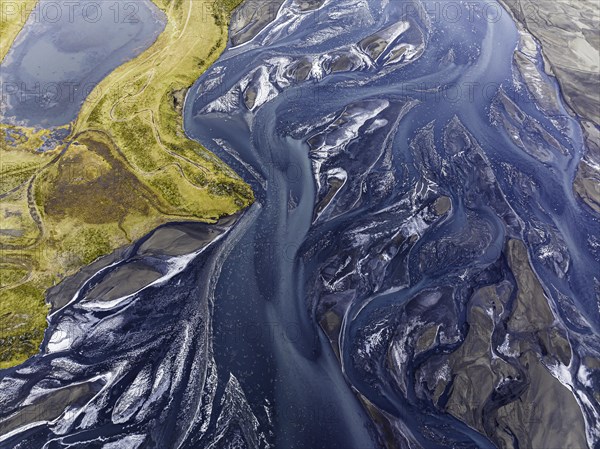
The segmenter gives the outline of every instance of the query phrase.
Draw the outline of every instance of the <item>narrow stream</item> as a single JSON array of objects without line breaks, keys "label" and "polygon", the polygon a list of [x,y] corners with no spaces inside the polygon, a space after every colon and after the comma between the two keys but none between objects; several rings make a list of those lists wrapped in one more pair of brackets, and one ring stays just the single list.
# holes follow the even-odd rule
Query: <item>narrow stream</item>
[{"label": "narrow stream", "polygon": [[[470,321],[483,288],[493,288],[506,302],[484,311],[491,329],[483,356],[465,365],[497,364],[520,372],[520,376],[506,376],[482,402],[465,404],[499,420],[498,409],[539,385],[552,386],[555,397],[538,396],[542,409],[566,396],[557,413],[562,422],[540,421],[546,432],[563,425],[582,430],[570,440],[594,447],[600,410],[593,394],[596,380],[586,376],[586,357],[598,357],[600,313],[597,294],[591,286],[600,258],[598,217],[573,196],[571,184],[582,150],[580,126],[559,100],[555,105],[540,104],[512,57],[522,46],[513,21],[495,2],[460,3],[459,16],[438,10],[445,3],[330,0],[321,4],[284,2],[270,22],[253,38],[228,49],[189,91],[184,110],[185,131],[223,159],[253,186],[257,202],[239,216],[195,232],[162,227],[131,247],[95,264],[54,292],[64,305],[53,312],[40,355],[1,375],[0,448],[201,448],[354,449],[381,448],[386,442],[413,448],[498,448],[493,427],[487,435],[443,408],[453,400],[449,357],[458,354],[471,329],[483,324]],[[552,308],[555,342],[568,341],[571,360],[564,364],[542,347],[528,330],[513,330],[508,313],[517,301],[517,280],[528,267],[515,268],[508,241],[523,241],[533,274],[529,278],[543,286],[541,296],[530,286],[529,303]],[[153,281],[117,294],[111,289],[141,266],[154,273]],[[544,365],[534,373],[508,343],[520,340]],[[416,336],[437,325],[435,343],[418,350]],[[188,250],[173,252],[166,244],[173,231]],[[553,80],[540,73],[541,87],[559,92]],[[540,51],[530,57],[541,67]],[[486,387],[474,379],[476,393]]]}]

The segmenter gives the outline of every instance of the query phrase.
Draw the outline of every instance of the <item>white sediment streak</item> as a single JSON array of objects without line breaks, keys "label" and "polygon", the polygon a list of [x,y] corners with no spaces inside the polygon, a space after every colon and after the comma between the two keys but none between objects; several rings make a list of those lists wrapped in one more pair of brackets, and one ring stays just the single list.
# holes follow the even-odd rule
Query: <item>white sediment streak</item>
[{"label": "white sediment streak", "polygon": [[269,72],[265,66],[260,66],[256,72],[255,72],[253,81],[249,84],[248,88],[256,88],[256,97],[250,110],[253,111],[259,108],[264,104],[276,97],[279,92],[270,81],[269,76]]},{"label": "white sediment streak", "polygon": [[570,368],[572,364],[568,366],[559,363],[553,364],[546,364],[546,366],[555,378],[562,384],[571,391],[582,410],[586,410],[589,413],[582,413],[585,421],[586,433],[586,439],[591,449],[600,439],[600,428],[597,426],[600,421],[600,415],[589,399],[586,393],[575,388],[575,383]]},{"label": "white sediment streak", "polygon": [[157,279],[133,293],[109,301],[97,300],[92,301],[81,304],[80,307],[89,310],[103,310],[113,308],[126,301],[135,297],[141,292],[149,288],[163,285],[171,279],[182,272],[197,256],[223,237],[227,233],[223,233],[218,236],[207,245],[200,249],[192,253],[185,255],[171,258],[168,262],[168,268],[166,274]]}]

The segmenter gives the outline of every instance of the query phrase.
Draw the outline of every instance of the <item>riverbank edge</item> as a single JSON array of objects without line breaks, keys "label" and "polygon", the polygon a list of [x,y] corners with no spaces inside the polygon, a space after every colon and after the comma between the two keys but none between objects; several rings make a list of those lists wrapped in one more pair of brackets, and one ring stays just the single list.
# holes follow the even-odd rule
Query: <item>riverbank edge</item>
[{"label": "riverbank edge", "polygon": [[[38,303],[43,300],[44,306],[44,315],[43,319],[47,321],[49,308],[48,297],[48,293],[65,280],[72,276],[77,274],[91,263],[98,259],[117,252],[130,245],[154,230],[158,227],[171,223],[184,221],[191,222],[214,222],[220,218],[235,215],[250,205],[254,200],[253,196],[247,201],[238,205],[225,213],[219,213],[214,217],[189,214],[170,214],[165,211],[161,211],[159,220],[148,220],[144,223],[140,223],[134,234],[127,235],[127,241],[124,241],[117,245],[113,245],[107,248],[100,254],[91,261],[87,261],[66,273],[62,273],[61,279],[56,279],[56,276],[46,277],[36,284],[34,288],[25,290],[28,296],[23,298],[24,302],[21,302],[27,312],[34,314],[41,314],[40,307],[27,307],[27,303]],[[20,364],[31,356],[39,352],[39,346],[42,342],[45,326],[42,329],[41,322],[42,316],[33,320],[37,323],[30,329],[26,326],[27,334],[14,335],[12,337],[2,339],[3,345],[23,336],[35,346],[36,350],[26,353],[16,352],[7,360],[5,356],[0,362],[0,369],[8,368],[16,366]],[[220,42],[220,48],[215,45],[214,58],[216,60],[225,48],[228,41],[228,35],[229,21],[233,12],[240,2],[235,0],[235,6],[227,10],[227,20],[218,24],[223,31],[225,38],[223,42]],[[125,62],[118,67],[102,81],[99,84],[118,73],[119,69],[128,64],[135,64],[136,60],[140,61],[144,59],[147,54],[152,52],[160,36],[159,34],[156,41],[147,49],[136,57]],[[70,135],[67,139],[67,146],[83,133],[94,132],[98,130],[85,128],[82,130],[74,126]],[[153,4],[163,11],[167,19],[167,24],[171,19],[168,9],[162,8],[160,4],[156,0],[152,0]],[[187,90],[195,81],[212,63],[204,66],[194,77],[186,88]],[[224,175],[229,177],[236,174],[221,161],[213,155],[218,164],[223,166],[230,171]],[[74,122],[76,125],[81,118],[81,114],[84,110],[83,106]],[[179,116],[179,121],[178,125],[182,128],[182,121],[181,110],[176,111]],[[116,144],[110,135],[110,123],[105,126],[109,132],[107,138],[111,140]],[[33,254],[40,254],[45,252],[39,250],[39,244],[37,250],[32,250]],[[39,265],[39,260],[35,260],[36,255],[33,255],[33,265]],[[182,131],[181,140],[189,139]],[[35,206],[40,210],[40,205],[36,197]],[[19,31],[20,32],[27,22],[25,19]],[[12,43],[15,41],[19,33],[17,32],[13,38]],[[134,176],[137,175],[134,169],[130,169]],[[247,186],[249,192],[252,194],[251,187]],[[33,186],[32,190],[36,190],[37,186]],[[239,182],[243,183],[240,177]],[[216,22],[218,20],[215,15]],[[5,52],[8,53],[9,49]]]}]

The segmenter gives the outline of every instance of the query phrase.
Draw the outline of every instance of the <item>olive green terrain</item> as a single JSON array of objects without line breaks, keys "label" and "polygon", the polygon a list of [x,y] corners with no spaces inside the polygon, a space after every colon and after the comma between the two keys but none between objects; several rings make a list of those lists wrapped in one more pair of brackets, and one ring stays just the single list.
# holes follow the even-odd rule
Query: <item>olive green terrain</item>
[{"label": "olive green terrain", "polygon": [[[136,240],[159,225],[171,221],[216,221],[219,217],[235,213],[253,202],[253,192],[231,169],[199,144],[188,139],[183,132],[181,112],[187,89],[219,55],[226,46],[229,15],[239,1],[206,0],[202,1],[153,0],[167,17],[166,28],[153,45],[139,56],[119,67],[103,80],[88,97],[71,128],[70,136],[54,150],[43,152],[37,151],[51,131],[0,124],[0,369],[17,365],[37,352],[45,330],[48,307],[44,300],[46,290],[90,262]],[[25,21],[10,15],[2,15],[2,59]]]},{"label": "olive green terrain", "polygon": [[0,61],[3,60],[11,45],[25,23],[30,13],[35,7],[37,0],[0,0],[0,22],[1,26],[0,37]]}]

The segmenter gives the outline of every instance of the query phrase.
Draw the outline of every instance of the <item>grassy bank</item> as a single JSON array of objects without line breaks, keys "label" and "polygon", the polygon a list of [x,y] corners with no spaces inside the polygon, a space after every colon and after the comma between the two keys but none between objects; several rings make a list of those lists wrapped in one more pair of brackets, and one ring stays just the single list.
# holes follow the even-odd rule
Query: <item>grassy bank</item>
[{"label": "grassy bank", "polygon": [[44,291],[95,259],[137,239],[160,224],[177,220],[196,220],[210,222],[248,206],[253,200],[252,191],[233,171],[200,145],[187,139],[182,130],[181,106],[186,90],[226,47],[229,14],[238,2],[154,0],[168,18],[165,30],[148,50],[115,70],[100,83],[85,102],[72,128],[68,142],[49,152],[40,153],[37,149],[50,132],[0,125],[0,212],[2,219],[0,230],[0,368],[14,366],[37,352],[46,324],[47,307],[44,302]]},{"label": "grassy bank", "polygon": [[3,60],[13,42],[25,23],[30,13],[36,6],[38,0],[0,0],[0,24],[2,30],[0,34],[0,62]]},{"label": "grassy bank", "polygon": [[156,0],[157,4],[169,18],[166,28],[153,46],[140,57],[118,68],[98,86],[90,96],[93,100],[84,105],[75,124],[75,133],[88,129],[102,129],[109,134],[127,162],[143,183],[161,199],[161,206],[166,212],[212,218],[231,213],[248,204],[252,195],[247,185],[232,171],[200,145],[185,138],[182,128],[180,109],[185,91],[218,56],[224,48],[227,40],[227,26],[229,10],[218,7],[223,2],[167,2]]}]

